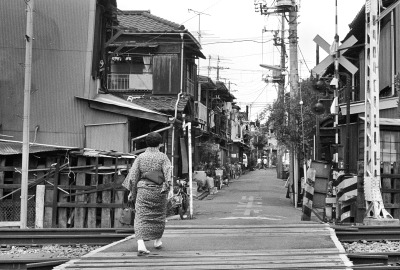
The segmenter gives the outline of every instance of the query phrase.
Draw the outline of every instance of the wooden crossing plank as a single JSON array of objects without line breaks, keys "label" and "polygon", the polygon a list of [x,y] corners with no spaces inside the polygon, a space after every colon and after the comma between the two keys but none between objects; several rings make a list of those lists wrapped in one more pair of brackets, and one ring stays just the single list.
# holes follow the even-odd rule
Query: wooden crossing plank
[{"label": "wooden crossing plank", "polygon": [[[298,249],[264,250],[232,250],[230,249],[214,251],[215,250],[205,251],[162,251],[165,257],[175,257],[180,258],[194,255],[194,254],[198,257],[219,257],[223,256],[228,257],[235,257],[243,255],[250,256],[285,256],[290,255],[291,257],[296,256],[306,256],[329,255],[336,255],[345,254],[344,252],[340,252],[335,248],[326,248],[322,249]],[[82,260],[89,260],[93,258],[99,258],[97,259],[108,258],[114,258],[130,256],[133,254],[136,255],[136,253],[132,251],[133,252],[103,252],[92,255],[89,257],[82,257]]]},{"label": "wooden crossing plank", "polygon": [[[136,256],[135,250],[127,249],[112,249],[108,251],[109,247],[104,247],[99,250],[84,256],[78,260],[71,261],[56,270],[75,270],[114,269],[118,270],[131,269],[173,269],[177,270],[186,269],[261,269],[349,269],[350,264],[344,251],[335,247],[321,248],[266,249],[261,247],[254,249],[235,248],[230,246],[224,246],[224,249],[212,248],[208,247],[203,250],[176,250],[166,248],[160,251],[152,250],[149,256],[143,257]],[[221,240],[236,235],[243,236],[244,231],[248,241],[252,236],[258,238],[262,235],[268,239],[275,236],[283,236],[296,239],[301,236],[314,234],[325,236],[331,236],[332,229],[328,226],[319,225],[307,231],[306,227],[282,226],[278,228],[265,226],[251,227],[244,226],[232,228],[210,228],[205,230],[197,225],[188,229],[180,228],[171,229],[167,228],[163,237],[172,238],[178,237],[188,240],[192,234],[196,237],[207,236],[213,238],[217,237]],[[124,240],[120,240],[120,244],[130,246],[128,241],[135,241],[131,236]]]},{"label": "wooden crossing plank", "polygon": [[154,253],[146,257],[137,257],[135,252],[101,252],[88,257],[84,257],[67,266],[64,269],[148,269],[232,269],[238,267],[242,269],[297,269],[346,269],[342,259],[343,254],[334,248],[321,250],[319,249],[292,250],[288,249],[282,250],[241,250],[201,251],[163,251],[159,254]]}]

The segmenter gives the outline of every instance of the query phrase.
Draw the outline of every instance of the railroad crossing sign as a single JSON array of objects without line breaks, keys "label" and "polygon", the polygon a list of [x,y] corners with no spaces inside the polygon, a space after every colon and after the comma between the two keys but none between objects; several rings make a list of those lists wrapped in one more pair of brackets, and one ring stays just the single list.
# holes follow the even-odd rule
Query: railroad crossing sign
[{"label": "railroad crossing sign", "polygon": [[[328,68],[328,66],[334,63],[335,57],[335,55],[331,55],[330,47],[329,43],[324,40],[323,38],[318,35],[312,40],[315,42],[324,50],[329,54],[325,59],[312,69],[312,72],[317,74],[320,75]],[[358,70],[358,68],[352,64],[349,60],[342,56],[341,55],[338,59],[340,64],[345,68],[352,74],[354,75]],[[353,36],[349,38],[338,47],[338,49],[341,53],[342,54],[348,50],[345,48],[348,48],[354,45],[357,41],[357,39]]]}]

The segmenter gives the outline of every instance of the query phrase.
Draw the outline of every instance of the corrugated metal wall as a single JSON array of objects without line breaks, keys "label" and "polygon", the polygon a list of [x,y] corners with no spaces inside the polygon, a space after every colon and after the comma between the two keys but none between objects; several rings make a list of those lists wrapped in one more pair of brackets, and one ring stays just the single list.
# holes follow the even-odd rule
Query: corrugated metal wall
[{"label": "corrugated metal wall", "polygon": [[[123,152],[128,152],[127,150],[128,138],[126,138],[128,131],[128,123],[109,123],[111,124],[104,125],[86,126],[86,146],[89,148],[94,149],[111,150]],[[116,140],[115,138],[124,138],[126,140],[119,140],[121,139]]]},{"label": "corrugated metal wall", "polygon": [[[93,46],[93,34],[96,4],[95,0],[41,0],[35,2],[33,24],[34,41],[33,48],[31,111],[30,128],[32,133],[31,140],[33,140],[35,126],[37,131],[36,142],[42,143],[84,147],[84,125],[89,123],[119,121],[127,118],[108,113],[102,113],[102,119],[98,119],[97,112],[89,108],[87,102],[77,100],[74,96],[84,96],[86,92],[93,96],[96,92],[95,81],[90,77],[91,61]],[[22,140],[22,125],[23,105],[25,41],[26,14],[24,1],[6,0],[0,0],[0,27],[1,31],[0,48],[0,102],[2,133],[15,135],[14,140]]]}]

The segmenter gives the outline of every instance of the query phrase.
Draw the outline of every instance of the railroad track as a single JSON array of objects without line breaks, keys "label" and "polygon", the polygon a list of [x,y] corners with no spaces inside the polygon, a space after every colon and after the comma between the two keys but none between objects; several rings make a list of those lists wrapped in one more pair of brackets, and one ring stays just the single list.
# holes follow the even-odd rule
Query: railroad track
[{"label": "railroad track", "polygon": [[69,259],[53,259],[43,258],[41,259],[21,259],[1,260],[0,263],[0,269],[2,270],[19,269],[40,270],[50,270],[57,266],[69,261]]},{"label": "railroad track", "polygon": [[[399,226],[352,226],[350,227],[334,226],[331,228],[335,229],[336,235],[341,242],[354,242],[365,241],[369,242],[394,241],[400,241],[400,230]],[[368,252],[364,253],[350,253],[346,255],[354,264],[356,269],[362,269],[363,265],[367,269],[371,268],[372,269],[400,269],[400,252]]]},{"label": "railroad track", "polygon": [[371,241],[391,240],[392,241],[400,241],[400,230],[399,226],[357,226],[345,227],[337,226],[332,228],[335,229],[336,235],[341,242],[354,242],[362,240]]},{"label": "railroad track", "polygon": [[[79,245],[96,246],[106,245],[125,238],[135,232],[131,229],[74,229],[76,228],[51,229],[0,229],[0,251],[6,251],[11,249],[11,246],[16,246],[23,247],[27,249],[48,245],[73,246]],[[62,257],[58,257],[54,254],[30,254],[18,255],[12,254],[0,255],[0,269],[21,269],[44,270],[49,270],[56,266],[71,260],[73,258]]]},{"label": "railroad track", "polygon": [[67,228],[65,229],[4,229],[0,230],[1,247],[10,245],[19,246],[42,245],[56,244],[61,245],[76,245],[80,244],[91,245],[105,245],[122,239],[133,234],[132,229],[79,229]]}]

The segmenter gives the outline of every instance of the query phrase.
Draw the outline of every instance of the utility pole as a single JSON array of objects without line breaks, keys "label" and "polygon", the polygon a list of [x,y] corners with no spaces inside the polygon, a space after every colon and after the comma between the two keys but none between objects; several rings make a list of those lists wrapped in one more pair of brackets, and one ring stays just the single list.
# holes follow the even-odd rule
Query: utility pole
[{"label": "utility pole", "polygon": [[[290,62],[290,72],[289,76],[290,88],[290,97],[291,101],[294,100],[298,92],[298,62],[297,47],[298,43],[297,38],[297,13],[296,6],[292,6],[289,12],[289,40]],[[291,179],[294,186],[294,204],[297,208],[298,192],[298,167],[297,152],[293,144],[291,151],[291,161],[289,166]],[[294,117],[290,117],[290,125],[294,126],[296,125]]]},{"label": "utility pole", "polygon": [[[281,34],[281,43],[279,44],[281,47],[281,55],[279,71],[282,73],[285,69],[285,65],[286,49],[284,39],[285,41],[285,26],[284,22],[286,19],[285,13],[289,13],[289,39],[290,61],[290,74],[289,78],[290,84],[290,100],[293,100],[297,94],[298,90],[298,68],[297,45],[297,6],[295,0],[289,1],[276,1],[276,7],[269,7],[263,2],[259,1],[255,1],[255,11],[261,13],[261,15],[277,14],[281,13],[282,17]],[[298,180],[298,161],[296,157],[295,145],[292,145],[290,156],[290,165],[289,169],[291,182],[294,186],[294,202],[296,208],[297,206],[297,200],[298,188],[297,184]],[[285,78],[281,73],[281,79],[279,83],[278,94],[278,99],[282,102],[284,102],[285,90]],[[296,126],[294,118],[289,115],[289,125]],[[277,67],[265,65],[261,65],[262,67],[276,71]],[[277,34],[274,38],[276,47],[278,45],[278,39]]]},{"label": "utility pole", "polygon": [[[281,42],[280,46],[281,46],[280,65],[282,71],[285,70],[286,47],[285,44],[285,16],[286,15],[282,14],[281,23]],[[284,97],[285,83],[285,77],[281,72],[281,81],[278,85],[278,99],[282,101],[283,101]]]},{"label": "utility pole", "polygon": [[[220,60],[219,56],[218,55],[217,65],[216,67],[210,66],[208,67],[209,71],[212,69],[216,69],[217,71],[217,76],[216,80],[219,81],[220,77],[219,75],[219,71],[223,69],[230,69],[227,67],[223,67],[219,66]],[[209,56],[209,60],[211,57],[212,56]],[[209,74],[208,76],[210,76]]]},{"label": "utility pole", "polygon": [[23,124],[23,136],[22,159],[22,167],[21,190],[21,198],[20,229],[27,229],[27,206],[28,184],[29,153],[29,138],[30,116],[30,100],[31,88],[32,60],[33,26],[33,16],[34,0],[26,0],[26,11],[27,15],[26,32],[25,39],[26,41],[25,66],[24,99]]}]

